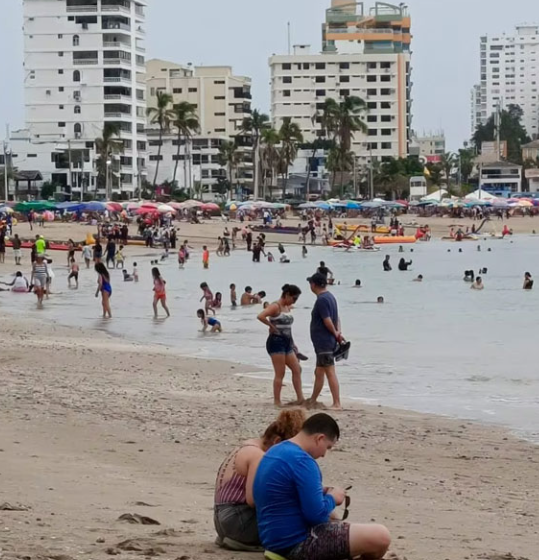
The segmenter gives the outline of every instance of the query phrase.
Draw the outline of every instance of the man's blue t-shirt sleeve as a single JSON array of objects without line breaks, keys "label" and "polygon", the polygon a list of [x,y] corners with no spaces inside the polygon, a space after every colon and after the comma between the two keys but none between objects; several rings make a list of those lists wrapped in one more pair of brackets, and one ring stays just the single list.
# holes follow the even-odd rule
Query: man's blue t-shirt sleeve
[{"label": "man's blue t-shirt sleeve", "polygon": [[323,491],[321,474],[317,463],[313,460],[306,458],[298,462],[294,469],[295,482],[299,498],[301,510],[304,518],[310,525],[315,526],[329,521],[330,514],[334,510],[336,506],[334,498],[329,495],[324,495]]},{"label": "man's blue t-shirt sleeve", "polygon": [[317,311],[319,315],[322,320],[333,317],[333,307],[332,303],[330,299],[326,297],[319,297],[317,300]]}]

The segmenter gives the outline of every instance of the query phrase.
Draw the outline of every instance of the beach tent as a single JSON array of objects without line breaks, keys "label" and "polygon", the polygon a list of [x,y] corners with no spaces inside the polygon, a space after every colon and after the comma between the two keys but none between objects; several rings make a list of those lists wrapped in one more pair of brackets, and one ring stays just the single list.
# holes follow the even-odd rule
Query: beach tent
[{"label": "beach tent", "polygon": [[472,193],[468,194],[465,198],[466,201],[474,200],[478,200],[491,201],[497,200],[497,197],[483,190],[481,190],[483,191],[477,190]]},{"label": "beach tent", "polygon": [[440,190],[434,192],[421,198],[422,203],[423,202],[428,201],[436,201],[436,202],[440,201],[443,197],[449,195],[448,191],[444,189],[440,189]]}]

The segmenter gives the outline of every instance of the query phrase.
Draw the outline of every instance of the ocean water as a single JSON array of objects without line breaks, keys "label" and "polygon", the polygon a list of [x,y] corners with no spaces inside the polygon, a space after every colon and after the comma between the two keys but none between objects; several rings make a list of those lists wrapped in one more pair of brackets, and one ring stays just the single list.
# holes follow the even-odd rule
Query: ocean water
[{"label": "ocean water", "polygon": [[[283,283],[296,283],[303,291],[295,310],[294,336],[300,349],[311,358],[303,364],[305,386],[311,385],[315,358],[309,338],[310,311],[314,301],[306,279],[323,259],[341,283],[331,288],[339,303],[343,333],[353,343],[349,361],[337,365],[343,397],[389,406],[498,424],[539,443],[539,381],[538,354],[539,281],[532,292],[522,290],[524,271],[539,276],[539,238],[524,236],[508,240],[492,240],[459,244],[434,241],[405,247],[405,255],[398,254],[398,246],[387,246],[378,253],[345,253],[323,247],[309,248],[308,258],[302,259],[299,245],[287,248],[292,263],[251,263],[250,254],[240,249],[227,258],[212,256],[210,270],[202,270],[200,255],[195,252],[185,269],[179,271],[174,257],[159,267],[167,283],[170,320],[153,320],[150,256],[138,259],[140,283],[122,283],[120,270],[112,273],[114,319],[102,321],[100,300],[95,298],[96,274],[82,268],[80,290],[68,290],[63,255],[55,267],[54,294],[42,310],[37,311],[34,296],[0,293],[2,308],[69,325],[97,329],[128,339],[171,345],[187,355],[230,360],[262,368],[256,375],[271,378],[270,360],[265,351],[266,328],[255,319],[262,306],[230,309],[229,284],[235,282],[239,298],[246,284],[267,292],[269,302],[278,298]],[[206,280],[214,292],[222,291],[224,306],[218,315],[225,331],[221,334],[202,334],[196,314],[202,294],[198,284]],[[473,291],[462,279],[464,270],[488,267],[483,292]],[[399,272],[396,266],[401,255],[413,261],[412,272]],[[391,273],[382,272],[382,259],[389,253],[394,269]],[[423,284],[411,281],[420,273],[425,277]],[[352,287],[357,277],[362,280],[362,289]],[[386,304],[375,304],[377,296],[384,296]],[[271,399],[271,384],[268,380],[267,395]]]}]

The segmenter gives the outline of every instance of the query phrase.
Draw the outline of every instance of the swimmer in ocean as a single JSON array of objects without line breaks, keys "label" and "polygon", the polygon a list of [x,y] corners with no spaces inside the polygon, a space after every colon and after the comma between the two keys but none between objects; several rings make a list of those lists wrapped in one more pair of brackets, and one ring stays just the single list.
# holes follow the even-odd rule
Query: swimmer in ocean
[{"label": "swimmer in ocean", "polygon": [[422,282],[423,280],[423,275],[417,275],[419,276],[412,281],[416,282]]},{"label": "swimmer in ocean", "polygon": [[484,285],[480,276],[478,276],[477,278],[476,276],[475,282],[472,284],[471,289],[476,290],[482,290],[484,289]]},{"label": "swimmer in ocean", "polygon": [[534,282],[532,278],[531,273],[527,272],[526,271],[524,278],[523,290],[532,290]]},{"label": "swimmer in ocean", "polygon": [[384,304],[385,302],[384,297],[380,296],[377,299],[377,303],[380,304]]},{"label": "swimmer in ocean", "polygon": [[203,324],[202,332],[206,332],[210,326],[211,328],[211,332],[222,332],[221,322],[214,317],[208,317],[202,308],[197,311],[197,317],[201,320],[202,326]]},{"label": "swimmer in ocean", "polygon": [[354,286],[356,288],[360,288],[362,287],[361,282],[361,280],[357,279],[356,280]]}]

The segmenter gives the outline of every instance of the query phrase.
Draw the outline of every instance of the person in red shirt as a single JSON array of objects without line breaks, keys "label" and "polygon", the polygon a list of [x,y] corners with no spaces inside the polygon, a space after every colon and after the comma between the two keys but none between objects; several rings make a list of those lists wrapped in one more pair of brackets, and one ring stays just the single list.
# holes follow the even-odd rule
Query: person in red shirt
[{"label": "person in red shirt", "polygon": [[203,246],[203,252],[202,257],[203,267],[206,269],[210,268],[209,267],[209,251],[207,247],[208,246]]}]

